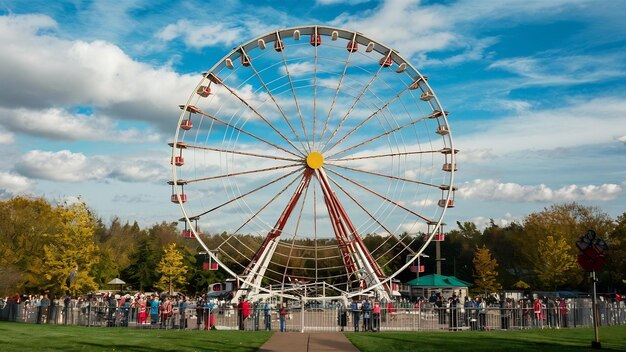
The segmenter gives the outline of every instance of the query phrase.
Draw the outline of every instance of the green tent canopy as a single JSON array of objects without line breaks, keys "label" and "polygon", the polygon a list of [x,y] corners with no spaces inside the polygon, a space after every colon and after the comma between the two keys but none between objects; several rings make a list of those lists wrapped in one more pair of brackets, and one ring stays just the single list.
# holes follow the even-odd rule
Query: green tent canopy
[{"label": "green tent canopy", "polygon": [[435,274],[427,275],[411,280],[405,285],[428,288],[427,287],[439,288],[443,288],[470,287],[474,285],[464,281],[457,278],[453,276],[447,276]]}]

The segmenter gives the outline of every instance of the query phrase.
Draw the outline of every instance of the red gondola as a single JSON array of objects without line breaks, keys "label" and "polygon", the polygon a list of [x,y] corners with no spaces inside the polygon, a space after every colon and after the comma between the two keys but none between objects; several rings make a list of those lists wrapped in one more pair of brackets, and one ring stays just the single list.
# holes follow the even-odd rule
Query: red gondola
[{"label": "red gondola", "polygon": [[202,97],[207,97],[211,94],[211,90],[209,86],[201,86],[197,89],[196,93]]},{"label": "red gondola", "polygon": [[281,52],[284,48],[284,42],[282,40],[278,39],[274,42],[274,50],[278,52]]},{"label": "red gondola", "polygon": [[184,157],[180,156],[176,156],[172,158],[171,163],[171,164],[175,164],[176,166],[180,166],[184,165]]},{"label": "red gondola", "polygon": [[358,51],[358,43],[354,41],[349,41],[346,48],[350,53]]},{"label": "red gondola", "polygon": [[244,53],[241,56],[241,64],[245,67],[249,67],[251,63],[251,61],[248,55]]},{"label": "red gondola", "polygon": [[318,46],[320,45],[322,40],[321,39],[321,35],[317,34],[317,35],[313,33],[310,37],[310,44],[313,46]]},{"label": "red gondola", "polygon": [[191,120],[190,119],[184,120],[182,120],[180,128],[186,131],[190,130],[193,126],[193,124]]},{"label": "red gondola", "polygon": [[388,67],[391,66],[392,62],[391,56],[386,56],[382,58],[381,59],[379,62],[380,65],[384,67]]},{"label": "red gondola", "polygon": [[[171,202],[175,203],[179,203],[179,198],[177,194],[172,194],[171,198]],[[187,201],[187,197],[186,194],[182,193],[180,195],[180,201],[181,203],[185,203]]]},{"label": "red gondola", "polygon": [[[438,201],[439,208],[440,207],[445,207],[446,205],[446,200],[444,199],[442,199]],[[450,208],[454,207],[454,202],[451,198],[449,201],[448,199],[447,206]]]}]

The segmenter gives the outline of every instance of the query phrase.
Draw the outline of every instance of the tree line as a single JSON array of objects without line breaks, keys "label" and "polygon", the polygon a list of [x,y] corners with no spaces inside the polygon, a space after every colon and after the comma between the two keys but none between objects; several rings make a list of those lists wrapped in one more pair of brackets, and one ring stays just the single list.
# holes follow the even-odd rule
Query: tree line
[{"label": "tree line", "polygon": [[[203,263],[206,259],[196,241],[182,238],[175,222],[162,222],[143,229],[137,223],[123,222],[114,217],[107,224],[83,203],[67,204],[53,204],[42,198],[17,197],[0,202],[0,295],[47,292],[56,296],[68,294],[77,295],[100,289],[113,289],[105,283],[117,276],[127,283],[126,289],[149,291],[181,290],[189,294],[197,294],[206,290],[208,283],[223,281],[227,275],[221,270],[203,270]],[[474,289],[479,292],[492,292],[502,289],[556,290],[561,289],[587,291],[589,282],[576,262],[575,240],[591,228],[610,245],[604,269],[599,272],[599,292],[623,291],[625,287],[626,257],[626,212],[614,219],[597,208],[568,203],[554,205],[526,216],[521,222],[498,227],[493,221],[483,231],[471,222],[457,223],[457,228],[447,231],[445,241],[441,243],[442,274],[451,275],[475,284]],[[372,251],[386,241],[384,237],[371,234],[364,236],[364,242]],[[426,250],[426,274],[434,272],[435,264],[434,244]],[[208,234],[202,236],[211,249],[224,240],[224,234]],[[408,270],[397,277],[404,282],[413,279],[416,275]],[[245,266],[245,258],[238,258],[233,254],[234,266]],[[251,235],[239,235],[241,243],[245,243]],[[396,265],[404,264],[400,259]]]}]

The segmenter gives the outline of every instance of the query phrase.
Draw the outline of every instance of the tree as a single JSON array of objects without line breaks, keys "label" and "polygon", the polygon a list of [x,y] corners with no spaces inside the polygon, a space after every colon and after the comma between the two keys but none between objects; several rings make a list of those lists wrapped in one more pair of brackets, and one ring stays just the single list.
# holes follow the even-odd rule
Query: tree
[{"label": "tree", "polygon": [[542,287],[549,290],[554,290],[561,285],[568,283],[575,285],[580,281],[580,277],[575,255],[571,254],[573,250],[570,245],[566,242],[564,238],[556,238],[553,236],[546,236],[546,238],[538,243],[538,248],[539,260],[535,262],[534,270]]},{"label": "tree", "polygon": [[[523,254],[523,265],[530,269],[536,268],[536,264],[544,260],[539,253],[540,243],[545,240],[547,236],[553,236],[555,241],[562,239],[567,245],[570,255],[576,255],[578,250],[574,248],[574,244],[580,235],[584,234],[590,229],[594,229],[599,237],[606,238],[613,230],[615,225],[612,219],[605,213],[594,207],[588,207],[573,203],[554,205],[540,212],[529,214],[524,221],[524,234],[516,238],[516,249]],[[567,282],[571,285],[581,282],[582,276],[578,271],[578,277],[570,277]],[[544,282],[539,282],[539,276],[535,276],[531,286],[544,286]]]},{"label": "tree", "polygon": [[98,247],[94,240],[94,234],[96,222],[85,203],[75,203],[77,204],[57,206],[54,210],[58,223],[54,232],[46,235],[49,239],[43,247],[43,252],[41,256],[34,256],[28,267],[29,279],[41,289],[48,290],[53,295],[61,295],[69,293],[79,294],[98,289],[90,270],[98,260]]},{"label": "tree", "polygon": [[475,284],[475,290],[486,294],[496,292],[502,289],[501,285],[498,281],[497,263],[495,259],[492,258],[490,250],[484,245],[481,247],[476,247],[475,255],[473,260]]},{"label": "tree", "polygon": [[618,216],[616,226],[606,239],[609,248],[606,257],[606,263],[603,269],[607,276],[606,283],[607,287],[605,292],[623,291],[626,287],[624,279],[626,279],[626,212]]},{"label": "tree", "polygon": [[42,255],[44,244],[49,241],[48,234],[54,233],[58,223],[53,207],[43,198],[16,197],[0,203],[0,279],[3,283],[6,290],[11,290],[10,294],[14,294],[19,291],[27,291],[36,287],[37,283],[26,276],[27,268],[32,261]]},{"label": "tree", "polygon": [[183,264],[183,255],[177,248],[176,243],[172,243],[165,247],[163,255],[157,267],[157,272],[161,274],[161,276],[156,286],[158,288],[162,290],[168,290],[169,294],[172,295],[173,291],[184,287],[187,283],[186,274],[188,270],[187,266]]},{"label": "tree", "polygon": [[155,269],[159,261],[159,257],[154,245],[153,238],[147,234],[141,234],[138,239],[135,251],[130,254],[130,265],[122,270],[122,276],[129,285],[142,291],[153,288],[154,284],[158,279],[158,275]]}]

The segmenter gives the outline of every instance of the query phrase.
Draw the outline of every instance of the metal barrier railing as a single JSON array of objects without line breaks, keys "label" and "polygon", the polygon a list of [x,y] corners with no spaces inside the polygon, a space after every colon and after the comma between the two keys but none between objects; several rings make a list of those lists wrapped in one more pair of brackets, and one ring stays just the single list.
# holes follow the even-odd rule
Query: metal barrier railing
[{"label": "metal barrier railing", "polygon": [[[104,302],[82,302],[68,305],[43,306],[9,303],[0,308],[0,320],[4,320],[28,323],[114,327],[175,329],[266,330],[279,331],[283,319],[287,331],[422,331],[503,330],[518,329],[588,327],[593,325],[591,303],[582,300],[572,304],[565,309],[560,307],[547,307],[536,313],[532,306],[506,307],[490,307],[483,309],[452,307],[441,308],[428,304],[417,307],[404,307],[380,308],[378,315],[371,310],[355,310],[338,307],[309,309],[303,307],[291,308],[282,318],[277,309],[266,310],[260,305],[252,307],[250,315],[244,319],[237,309],[228,305],[205,308],[191,305],[186,308],[175,307],[171,316],[160,314],[140,322],[138,308],[110,306]],[[599,325],[626,325],[626,306],[622,303],[606,303],[598,307]]]}]

